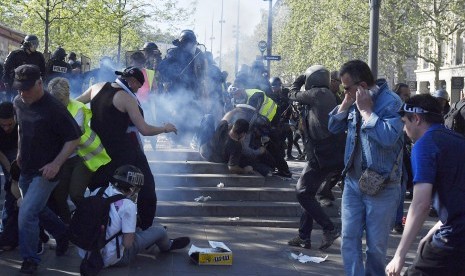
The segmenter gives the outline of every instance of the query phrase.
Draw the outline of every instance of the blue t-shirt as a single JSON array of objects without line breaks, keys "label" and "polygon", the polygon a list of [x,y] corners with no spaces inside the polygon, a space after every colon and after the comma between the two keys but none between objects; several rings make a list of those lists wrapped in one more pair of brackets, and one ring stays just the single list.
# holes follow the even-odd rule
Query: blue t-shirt
[{"label": "blue t-shirt", "polygon": [[465,251],[465,144],[465,138],[439,124],[434,124],[428,130],[413,146],[411,158],[414,178],[414,184],[421,183],[429,183],[433,184],[433,205],[438,212],[439,218],[443,224],[438,231],[435,232],[433,238],[433,244],[442,248],[456,249]]}]

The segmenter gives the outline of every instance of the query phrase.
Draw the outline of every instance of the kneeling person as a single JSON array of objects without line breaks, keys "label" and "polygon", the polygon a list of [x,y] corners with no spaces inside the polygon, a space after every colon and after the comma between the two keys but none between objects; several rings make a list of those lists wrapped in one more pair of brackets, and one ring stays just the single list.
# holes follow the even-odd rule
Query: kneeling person
[{"label": "kneeling person", "polygon": [[200,146],[200,153],[202,157],[208,161],[218,163],[227,163],[230,172],[239,174],[250,173],[253,171],[249,161],[242,154],[242,146],[240,141],[245,137],[249,128],[249,122],[243,119],[239,119],[233,124],[230,126],[226,120],[222,120],[219,124],[210,140]]},{"label": "kneeling person", "polygon": [[[106,231],[106,239],[110,238],[121,232],[123,238],[111,239],[100,252],[103,259],[104,267],[115,266],[126,266],[131,263],[139,253],[156,254],[160,251],[165,252],[172,250],[185,248],[190,242],[189,237],[182,237],[174,239],[168,239],[166,229],[160,225],[153,225],[145,230],[136,230],[137,210],[137,199],[138,193],[144,182],[144,176],[141,170],[134,166],[130,165],[125,165],[118,168],[113,175],[113,179],[108,188],[104,191],[104,196],[109,197],[119,194],[123,194],[126,198],[115,202],[111,204],[109,213],[110,221]],[[80,257],[84,257],[86,252],[79,248]]]}]

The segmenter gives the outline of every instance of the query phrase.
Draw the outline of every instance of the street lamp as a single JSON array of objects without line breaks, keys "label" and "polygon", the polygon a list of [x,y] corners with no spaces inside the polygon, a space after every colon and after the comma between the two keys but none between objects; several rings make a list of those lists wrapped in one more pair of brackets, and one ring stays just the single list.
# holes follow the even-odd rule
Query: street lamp
[{"label": "street lamp", "polygon": [[224,0],[222,0],[221,13],[221,18],[219,22],[221,24],[220,27],[220,43],[219,60],[219,67],[221,70],[222,66],[222,41],[223,25],[225,22],[224,17],[223,19],[223,14]]},{"label": "street lamp", "polygon": [[240,29],[239,24],[240,6],[240,0],[238,0],[237,17],[236,34],[236,45],[235,62],[235,76],[236,76],[238,72],[239,54],[239,43]]},{"label": "street lamp", "polygon": [[[271,56],[272,54],[272,0],[262,0],[264,1],[268,1],[269,3],[268,25],[267,38],[267,56]],[[269,76],[270,74],[271,61],[269,59],[267,62],[267,70]]]}]

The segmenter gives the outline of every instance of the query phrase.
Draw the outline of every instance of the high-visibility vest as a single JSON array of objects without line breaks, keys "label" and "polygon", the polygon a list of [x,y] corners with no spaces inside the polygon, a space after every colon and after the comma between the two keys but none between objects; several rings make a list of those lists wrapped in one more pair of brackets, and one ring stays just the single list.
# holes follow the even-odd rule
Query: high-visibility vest
[{"label": "high-visibility vest", "polygon": [[92,116],[92,111],[82,103],[76,100],[70,99],[67,108],[71,115],[75,118],[81,108],[83,112],[84,118],[83,133],[80,138],[80,142],[77,148],[77,154],[83,159],[84,163],[89,169],[90,171],[95,172],[99,167],[108,163],[112,160],[111,159],[103,146],[100,139],[96,133],[91,129],[89,123]]},{"label": "high-visibility vest", "polygon": [[136,94],[137,98],[142,102],[144,102],[148,101],[148,99],[150,92],[156,88],[155,77],[155,71],[150,69],[142,68],[141,70],[144,76],[144,84],[141,86]]},{"label": "high-visibility vest", "polygon": [[256,93],[262,93],[264,96],[264,100],[259,110],[259,114],[260,114],[264,116],[271,122],[277,112],[277,104],[270,98],[266,96],[264,92],[258,89],[246,89],[245,91],[247,95],[247,104],[248,104],[251,97]]}]

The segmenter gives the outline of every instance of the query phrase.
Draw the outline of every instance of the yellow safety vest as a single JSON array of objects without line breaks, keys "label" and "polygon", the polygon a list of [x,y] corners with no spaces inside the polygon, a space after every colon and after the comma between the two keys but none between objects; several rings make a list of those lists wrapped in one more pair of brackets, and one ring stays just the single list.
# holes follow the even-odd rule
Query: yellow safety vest
[{"label": "yellow safety vest", "polygon": [[258,89],[246,89],[245,91],[247,95],[247,104],[249,103],[249,99],[256,93],[262,93],[264,96],[264,100],[259,110],[259,114],[260,114],[264,116],[271,122],[277,112],[277,104],[270,98],[266,96],[264,92]]},{"label": "yellow safety vest", "polygon": [[111,159],[103,146],[100,139],[96,133],[91,129],[89,123],[92,116],[92,111],[82,103],[75,100],[71,99],[67,106],[68,110],[74,118],[77,114],[80,109],[82,109],[84,117],[84,132],[80,138],[80,142],[77,148],[77,154],[83,159],[85,164],[89,169],[90,171],[95,172],[99,167],[108,163],[112,160]]}]

